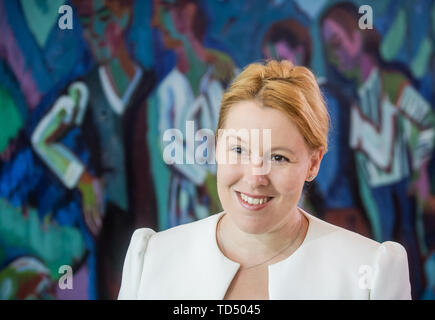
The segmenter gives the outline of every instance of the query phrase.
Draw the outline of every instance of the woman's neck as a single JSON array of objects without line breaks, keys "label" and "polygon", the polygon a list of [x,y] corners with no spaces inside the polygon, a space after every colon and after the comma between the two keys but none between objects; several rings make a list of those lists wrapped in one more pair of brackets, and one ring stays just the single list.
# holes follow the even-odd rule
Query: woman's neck
[{"label": "woman's neck", "polygon": [[305,236],[308,225],[307,218],[296,207],[290,215],[276,228],[273,231],[261,234],[253,234],[245,232],[239,229],[227,213],[221,218],[218,228],[218,242],[223,250],[225,255],[230,259],[239,263],[244,267],[248,267],[266,260],[279,253],[284,249],[283,255],[287,253],[292,252],[298,248]]}]

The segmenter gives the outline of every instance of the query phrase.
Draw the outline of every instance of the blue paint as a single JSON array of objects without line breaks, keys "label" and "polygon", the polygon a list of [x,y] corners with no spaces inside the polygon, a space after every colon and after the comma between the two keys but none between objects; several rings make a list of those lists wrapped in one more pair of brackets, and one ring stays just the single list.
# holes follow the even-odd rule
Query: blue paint
[{"label": "blue paint", "polygon": [[[37,79],[36,84],[40,91],[44,92],[52,85],[52,81],[50,77],[50,72],[45,68],[45,64],[39,47],[36,42],[32,33],[28,27],[20,5],[20,1],[3,1],[3,4],[7,13],[9,26],[14,30],[15,38],[21,51],[26,58],[26,66],[31,69],[35,79]],[[27,55],[24,53],[32,53]]]},{"label": "blue paint", "polygon": [[[83,36],[83,32],[77,15],[74,10],[74,30],[61,30],[54,26],[49,35],[44,48],[40,48],[26,22],[19,1],[4,1],[9,24],[13,31],[19,48],[25,57],[26,70],[31,71],[35,83],[42,94],[41,101],[30,113],[16,76],[5,61],[0,61],[0,85],[11,94],[25,122],[24,134],[19,141],[18,149],[7,162],[0,162],[0,196],[21,209],[29,207],[37,210],[40,219],[50,219],[61,226],[70,226],[78,229],[84,238],[88,256],[84,258],[90,269],[89,284],[90,298],[98,299],[96,242],[87,229],[83,218],[81,194],[77,189],[67,190],[52,172],[45,166],[30,146],[30,138],[37,125],[72,82],[88,77],[91,70],[98,67]],[[250,1],[212,1],[200,0],[200,6],[208,21],[203,46],[224,52],[230,56],[238,67],[243,67],[249,63],[262,59],[261,45],[264,34],[275,21],[294,17],[311,31],[313,49],[311,67],[317,76],[327,76],[328,80],[340,88],[340,92],[348,96],[356,96],[355,88],[330,69],[324,58],[323,46],[317,17],[325,7],[338,1],[332,0],[315,2],[309,1],[254,0]],[[335,125],[330,132],[330,152],[325,156],[318,179],[319,192],[327,197],[324,203],[327,208],[355,207],[359,204],[349,189],[357,187],[347,175],[339,173],[344,165],[351,162],[353,154],[349,147],[346,133],[349,125],[348,106],[330,92],[325,92],[332,121]],[[152,0],[139,0],[134,3],[132,22],[126,34],[128,50],[136,62],[143,67],[153,69],[156,74],[156,86],[177,64],[175,52],[167,49],[163,45],[160,32],[151,26],[153,11]],[[406,42],[399,51],[395,61],[408,65],[415,56],[422,40],[428,35],[430,23],[429,13],[434,1],[422,0],[417,3],[410,0],[401,1],[387,0],[370,3],[373,8],[375,26],[383,37],[388,32],[399,10],[406,8],[408,32]],[[86,140],[81,127],[74,127],[59,141],[74,152],[87,167],[88,172],[94,174],[96,170],[91,162],[92,147]],[[432,67],[416,84],[421,94],[434,105],[434,71]],[[7,245],[0,236],[0,252],[7,254],[0,263],[0,268],[16,257],[28,254],[25,249]],[[158,105],[148,114],[154,118],[148,120],[149,130],[158,130]],[[158,157],[159,146],[151,145],[148,150],[132,150],[136,152],[155,152],[149,157]],[[164,169],[154,166],[159,169],[151,173],[154,178],[166,177]],[[435,156],[430,162],[430,172],[432,179],[435,175]],[[433,232],[429,230],[426,242],[433,249]],[[428,287],[423,296],[429,299],[434,294]],[[190,206],[185,208],[184,217],[196,208]],[[210,199],[204,196],[200,200],[207,205]],[[357,5],[365,4],[365,0],[354,0]],[[131,152],[131,146],[124,146],[127,152]],[[168,181],[162,179],[161,185],[166,186]],[[434,274],[426,270],[431,280]],[[159,217],[162,223],[168,219]],[[389,193],[387,189],[379,192]],[[148,98],[144,94],[143,102]],[[167,204],[158,203],[162,207]],[[431,186],[434,193],[435,186]]]},{"label": "blue paint", "polygon": [[25,125],[28,117],[28,110],[24,95],[22,93],[20,88],[12,71],[6,63],[2,60],[0,60],[0,86],[7,90],[12,97],[14,102],[18,109],[22,120]]},{"label": "blue paint", "polygon": [[10,162],[5,163],[1,168],[0,175],[0,196],[9,200],[13,206],[18,206],[25,205],[31,192],[37,188],[42,175],[41,167],[35,163],[33,152],[30,148],[25,148],[24,150],[20,151],[14,159]]},{"label": "blue paint", "polygon": [[140,62],[143,67],[148,68],[153,67],[154,61],[152,38],[152,28],[150,28],[148,23],[144,23],[144,21],[150,22],[153,14],[152,1],[136,1],[134,5],[132,21],[127,38],[131,48],[131,52],[138,62]]}]

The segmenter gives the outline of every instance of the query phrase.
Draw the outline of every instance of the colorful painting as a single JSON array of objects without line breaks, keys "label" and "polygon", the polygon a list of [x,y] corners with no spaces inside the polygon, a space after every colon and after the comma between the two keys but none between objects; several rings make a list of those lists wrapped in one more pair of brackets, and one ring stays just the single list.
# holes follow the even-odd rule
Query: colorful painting
[{"label": "colorful painting", "polygon": [[[221,97],[233,78],[249,63],[266,59],[287,59],[314,71],[326,101],[331,118],[330,145],[317,178],[306,185],[300,205],[318,217],[379,241],[397,241],[407,248],[413,299],[435,299],[435,0],[344,1],[264,0],[235,1],[217,0],[0,0],[0,172],[0,299],[115,299],[118,293],[124,256],[133,230],[140,227],[162,230],[204,218],[221,210],[216,188],[216,163],[197,163],[191,157],[193,149],[204,141],[190,135],[203,129],[216,130]],[[169,143],[182,153],[184,164],[165,162],[165,149]],[[180,138],[168,140],[165,133],[173,128],[181,132]]]}]

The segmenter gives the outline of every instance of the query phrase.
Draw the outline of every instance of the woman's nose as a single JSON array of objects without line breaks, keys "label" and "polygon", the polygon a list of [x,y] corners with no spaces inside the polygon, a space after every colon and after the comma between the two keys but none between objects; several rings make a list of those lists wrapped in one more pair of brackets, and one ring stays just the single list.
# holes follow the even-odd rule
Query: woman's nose
[{"label": "woman's nose", "polygon": [[262,186],[266,186],[269,184],[269,180],[266,175],[258,175],[250,173],[245,176],[245,180],[248,185],[253,189]]},{"label": "woman's nose", "polygon": [[269,173],[271,169],[271,165],[270,161],[265,160],[261,155],[253,153],[250,158],[250,167],[253,175],[256,175],[265,176]]},{"label": "woman's nose", "polygon": [[250,165],[247,166],[247,170],[245,174],[245,179],[248,185],[249,185],[253,188],[260,186],[266,186],[269,184],[269,180],[266,173],[265,175],[261,170],[263,167],[263,161],[262,157],[258,156],[252,156]]}]

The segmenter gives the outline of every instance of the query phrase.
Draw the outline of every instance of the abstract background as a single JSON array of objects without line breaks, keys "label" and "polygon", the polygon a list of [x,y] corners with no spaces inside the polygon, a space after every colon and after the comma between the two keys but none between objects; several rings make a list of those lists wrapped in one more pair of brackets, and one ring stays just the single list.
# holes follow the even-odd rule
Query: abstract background
[{"label": "abstract background", "polygon": [[[206,217],[221,210],[216,191],[216,167],[211,164],[167,165],[163,160],[163,131],[176,127],[186,136],[186,121],[193,121],[195,129],[216,129],[221,95],[234,77],[247,64],[269,58],[288,59],[311,68],[319,80],[331,117],[330,145],[317,178],[305,188],[300,205],[316,216],[379,241],[398,241],[407,248],[411,277],[413,299],[435,299],[435,162],[434,152],[435,62],[435,1],[419,0],[350,1],[343,3],[330,0],[257,0],[241,1],[219,0],[198,1],[130,0],[0,0],[0,299],[115,299],[118,293],[124,256],[133,230],[141,226],[161,230]],[[373,12],[373,29],[360,29],[358,7],[369,4]],[[61,29],[58,23],[62,4],[72,7],[72,29]],[[72,266],[73,289],[59,289],[62,265]],[[176,141],[182,149],[186,148],[184,141]]]}]

